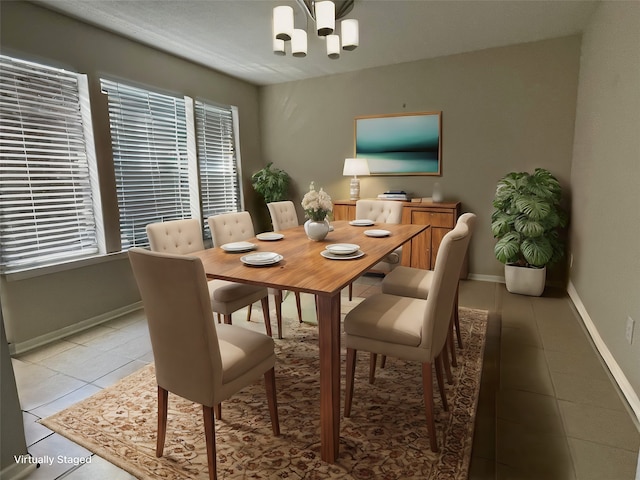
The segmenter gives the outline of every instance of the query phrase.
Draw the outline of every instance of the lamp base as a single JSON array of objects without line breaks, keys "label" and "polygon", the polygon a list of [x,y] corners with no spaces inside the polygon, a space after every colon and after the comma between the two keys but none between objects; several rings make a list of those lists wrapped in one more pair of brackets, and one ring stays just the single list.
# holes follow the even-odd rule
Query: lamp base
[{"label": "lamp base", "polygon": [[351,179],[350,184],[350,200],[358,200],[360,197],[360,180],[355,177]]}]

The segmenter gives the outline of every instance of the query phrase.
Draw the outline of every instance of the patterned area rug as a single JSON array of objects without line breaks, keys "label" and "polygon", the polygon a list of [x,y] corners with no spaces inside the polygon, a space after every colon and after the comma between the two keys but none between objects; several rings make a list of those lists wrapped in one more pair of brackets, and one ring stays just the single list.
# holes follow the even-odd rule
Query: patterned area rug
[{"label": "patterned area rug", "polygon": [[[332,466],[320,460],[318,347],[317,327],[288,319],[287,338],[276,341],[277,356],[276,373],[281,437],[272,436],[263,381],[257,382],[223,404],[223,419],[215,422],[219,479],[274,478],[301,479],[465,479],[468,474],[488,312],[460,308],[460,319],[464,348],[458,351],[458,367],[453,368],[454,384],[446,386],[450,412],[443,412],[436,385],[434,389],[437,434],[441,452],[437,454],[430,452],[422,395],[420,365],[389,358],[385,369],[377,368],[375,385],[368,384],[368,353],[359,353],[351,418],[341,420],[339,461]],[[156,386],[153,365],[149,365],[89,398],[42,421],[44,425],[142,479],[208,479],[208,474],[201,407],[170,394],[168,425],[164,457],[155,458],[156,420]]]}]

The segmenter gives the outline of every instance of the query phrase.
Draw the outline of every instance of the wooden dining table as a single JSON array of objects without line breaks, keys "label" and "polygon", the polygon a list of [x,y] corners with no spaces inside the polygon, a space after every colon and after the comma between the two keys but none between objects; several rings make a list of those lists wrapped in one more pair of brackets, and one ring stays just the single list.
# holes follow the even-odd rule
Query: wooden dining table
[{"label": "wooden dining table", "polygon": [[[321,457],[324,462],[335,463],[339,454],[340,410],[340,377],[341,373],[340,358],[340,304],[341,290],[347,286],[397,248],[426,229],[428,225],[398,224],[376,224],[372,226],[352,226],[346,221],[333,221],[333,229],[323,241],[313,241],[307,238],[303,226],[280,231],[285,237],[276,241],[262,241],[255,238],[246,240],[256,245],[254,252],[272,252],[282,255],[282,260],[270,266],[247,266],[240,258],[250,252],[230,253],[220,248],[213,248],[191,254],[202,259],[206,277],[269,287],[276,289],[314,294],[317,299],[320,371],[320,399]],[[335,243],[347,243],[359,245],[364,255],[353,259],[327,259],[320,254],[327,246]],[[366,235],[365,231],[372,229],[389,231],[389,235],[376,237]]]}]

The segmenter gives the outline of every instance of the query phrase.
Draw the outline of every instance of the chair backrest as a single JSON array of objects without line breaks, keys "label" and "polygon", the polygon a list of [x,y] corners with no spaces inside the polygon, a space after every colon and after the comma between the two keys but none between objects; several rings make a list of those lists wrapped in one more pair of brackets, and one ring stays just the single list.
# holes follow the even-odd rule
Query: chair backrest
[{"label": "chair backrest", "polygon": [[242,241],[251,238],[255,236],[255,232],[250,213],[243,210],[243,212],[233,212],[212,216],[207,219],[211,232],[214,247],[219,247],[226,243]]},{"label": "chair backrest", "polygon": [[151,251],[159,252],[181,254],[185,254],[205,249],[203,241],[202,232],[199,220],[195,219],[184,219],[147,224],[146,231],[150,244]]},{"label": "chair backrest", "polygon": [[422,347],[430,348],[432,357],[438,354],[446,341],[460,275],[473,231],[475,227],[476,215],[471,213],[466,213],[459,218],[454,229],[449,232],[444,236],[439,248],[436,259],[432,280],[429,291],[423,328],[423,340]]},{"label": "chair backrest", "polygon": [[204,268],[200,259],[183,255],[153,252],[138,247],[128,250],[129,258],[141,296],[148,324],[154,359],[157,382],[159,386],[189,400],[208,406],[213,406],[214,392],[222,386],[222,364],[218,340]]},{"label": "chair backrest", "polygon": [[267,204],[268,209],[271,217],[273,229],[275,231],[283,230],[295,227],[299,225],[298,219],[294,204],[292,201],[280,201],[278,202],[271,202]]},{"label": "chair backrest", "polygon": [[403,203],[398,201],[370,200],[358,200],[356,203],[356,219],[367,219],[377,222],[395,224],[401,224]]}]

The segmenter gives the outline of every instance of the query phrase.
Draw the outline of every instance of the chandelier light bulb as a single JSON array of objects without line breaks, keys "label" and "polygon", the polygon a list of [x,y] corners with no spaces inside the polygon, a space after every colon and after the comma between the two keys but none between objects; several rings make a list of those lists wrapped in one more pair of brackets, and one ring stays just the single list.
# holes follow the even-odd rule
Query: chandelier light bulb
[{"label": "chandelier light bulb", "polygon": [[334,59],[338,59],[340,56],[340,37],[337,35],[327,35],[326,40],[327,54],[329,58]]},{"label": "chandelier light bulb", "polygon": [[294,17],[293,8],[290,6],[278,6],[273,9],[273,31],[276,39],[285,41],[292,39],[294,28]]},{"label": "chandelier light bulb", "polygon": [[301,29],[294,29],[291,43],[292,55],[295,57],[305,57],[307,53],[307,34],[305,30]]},{"label": "chandelier light bulb", "polygon": [[317,31],[318,36],[326,36],[332,34],[335,28],[335,4],[329,0],[319,1],[315,2],[315,16]]},{"label": "chandelier light bulb", "polygon": [[342,48],[345,50],[351,51],[358,47],[359,43],[359,24],[357,19],[346,19],[341,22],[342,44]]},{"label": "chandelier light bulb", "polygon": [[283,56],[286,55],[285,48],[285,42],[284,40],[280,40],[274,37],[273,40],[273,51],[275,55]]}]

